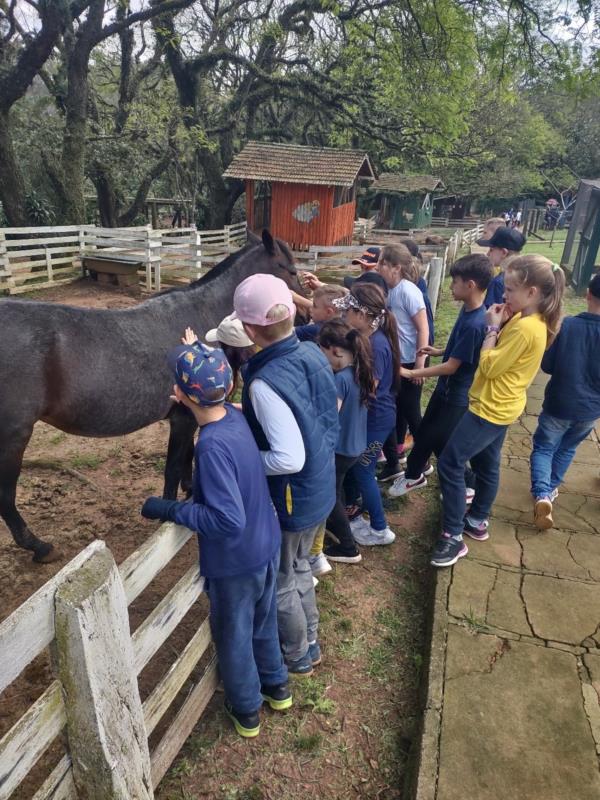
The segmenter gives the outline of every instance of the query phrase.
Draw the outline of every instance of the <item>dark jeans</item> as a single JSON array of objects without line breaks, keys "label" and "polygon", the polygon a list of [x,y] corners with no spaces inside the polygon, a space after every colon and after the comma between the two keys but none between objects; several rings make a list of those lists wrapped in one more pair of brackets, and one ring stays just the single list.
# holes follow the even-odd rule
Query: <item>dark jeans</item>
[{"label": "dark jeans", "polygon": [[390,433],[391,424],[384,427],[376,426],[367,430],[367,448],[347,474],[345,485],[348,503],[355,503],[360,493],[362,497],[363,510],[368,511],[371,527],[378,532],[384,530],[387,526],[382,500],[376,477],[376,467],[378,458],[384,442]]},{"label": "dark jeans", "polygon": [[467,410],[454,430],[438,461],[438,473],[443,499],[443,530],[453,536],[457,536],[462,533],[466,508],[465,495],[465,466],[469,460],[475,476],[475,494],[469,513],[474,519],[481,520],[487,519],[498,490],[499,480],[501,451],[508,425],[495,425]]},{"label": "dark jeans", "polygon": [[351,468],[356,464],[358,457],[352,457],[336,454],[335,458],[336,480],[336,502],[334,507],[327,520],[326,529],[336,537],[342,547],[349,550],[356,550],[356,545],[349,524],[345,508],[344,493],[344,482],[346,475]]},{"label": "dark jeans", "polygon": [[434,392],[430,399],[416,436],[407,461],[406,478],[412,480],[418,479],[422,473],[432,453],[439,458],[455,428],[467,410],[467,406],[455,406],[447,404],[443,392]]},{"label": "dark jeans", "polygon": [[[408,429],[414,438],[422,421],[421,408],[422,385],[417,385],[408,379],[401,377],[399,390],[396,399],[396,426],[384,444],[383,450],[387,463],[392,467],[398,465],[397,445],[403,443]],[[401,365],[408,369],[414,368],[414,363]]]},{"label": "dark jeans", "polygon": [[210,602],[210,625],[217,652],[220,674],[223,681],[226,696],[234,709],[241,713],[252,713],[262,705],[261,685],[275,686],[285,683],[288,677],[287,669],[283,661],[278,635],[276,585],[280,556],[278,552],[265,568],[255,573],[224,578],[210,578],[207,589]]}]

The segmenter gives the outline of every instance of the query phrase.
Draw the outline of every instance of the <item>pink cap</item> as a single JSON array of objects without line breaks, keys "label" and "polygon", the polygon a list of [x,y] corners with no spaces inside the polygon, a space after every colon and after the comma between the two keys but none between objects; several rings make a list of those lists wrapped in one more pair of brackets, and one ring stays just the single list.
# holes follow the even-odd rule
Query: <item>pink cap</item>
[{"label": "pink cap", "polygon": [[281,319],[287,319],[295,314],[295,308],[290,290],[283,280],[269,274],[256,274],[247,278],[239,284],[235,291],[233,300],[235,313],[231,316],[240,320],[245,323],[256,325],[267,326],[282,321],[269,319],[267,315],[272,308],[277,305],[285,305],[290,313]]}]

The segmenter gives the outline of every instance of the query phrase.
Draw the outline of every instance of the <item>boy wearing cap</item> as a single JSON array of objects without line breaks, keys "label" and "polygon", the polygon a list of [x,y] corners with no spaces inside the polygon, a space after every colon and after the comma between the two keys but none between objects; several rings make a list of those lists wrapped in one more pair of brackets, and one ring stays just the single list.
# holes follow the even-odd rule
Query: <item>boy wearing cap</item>
[{"label": "boy wearing cap", "polygon": [[242,322],[249,338],[262,349],[250,359],[245,367],[242,408],[257,443],[282,531],[281,557],[277,583],[279,635],[285,661],[290,672],[297,675],[310,675],[321,659],[318,641],[318,613],[309,557],[314,538],[335,504],[335,467],[334,454],[338,432],[337,394],[330,364],[315,343],[299,341],[293,330],[294,305],[290,290],[282,280],[272,275],[256,274],[244,280],[237,288],[234,295],[235,314]]},{"label": "boy wearing cap", "polygon": [[274,710],[284,710],[293,704],[287,684],[287,671],[281,655],[277,627],[276,591],[281,533],[264,474],[258,448],[242,414],[224,402],[232,382],[231,369],[221,349],[210,350],[198,343],[178,347],[169,354],[169,362],[175,377],[174,398],[193,414],[200,428],[195,457],[192,500],[187,502],[151,497],[145,501],[141,513],[146,518],[175,522],[197,532],[200,546],[200,570],[210,602],[210,622],[226,696],[225,709],[242,737],[258,736],[260,726],[259,709],[265,699]]},{"label": "boy wearing cap", "polygon": [[478,239],[476,245],[489,248],[487,254],[493,266],[499,270],[489,286],[484,303],[486,309],[495,304],[502,304],[504,300],[504,272],[512,260],[518,256],[526,242],[525,238],[517,229],[505,227],[497,228],[490,239]]}]

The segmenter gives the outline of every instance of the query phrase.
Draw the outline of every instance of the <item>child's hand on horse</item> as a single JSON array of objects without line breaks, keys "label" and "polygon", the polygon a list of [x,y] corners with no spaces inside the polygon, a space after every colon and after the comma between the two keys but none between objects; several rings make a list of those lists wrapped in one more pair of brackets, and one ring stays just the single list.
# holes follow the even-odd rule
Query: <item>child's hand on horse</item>
[{"label": "child's hand on horse", "polygon": [[190,345],[194,344],[199,340],[195,333],[191,327],[187,327],[184,335],[181,340],[183,344]]},{"label": "child's hand on horse", "polygon": [[323,286],[325,284],[319,280],[315,274],[306,271],[302,271],[299,276],[299,279],[302,286],[313,291],[318,288]]}]

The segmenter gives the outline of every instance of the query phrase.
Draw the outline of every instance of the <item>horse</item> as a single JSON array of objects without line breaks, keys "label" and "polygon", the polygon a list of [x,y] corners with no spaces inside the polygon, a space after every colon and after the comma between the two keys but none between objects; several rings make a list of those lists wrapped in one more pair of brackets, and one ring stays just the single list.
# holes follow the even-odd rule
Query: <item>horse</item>
[{"label": "horse", "polygon": [[52,544],[35,537],[16,507],[16,489],[25,450],[38,419],[68,433],[88,437],[109,437],[125,435],[168,417],[170,425],[163,494],[167,499],[176,499],[179,485],[190,493],[195,420],[184,409],[170,400],[173,381],[164,355],[172,347],[179,344],[186,325],[192,327],[200,338],[233,310],[233,296],[236,286],[249,275],[267,272],[283,278],[293,291],[303,294],[289,247],[263,230],[262,240],[251,234],[248,243],[190,285],[162,291],[136,306],[125,309],[95,309],[15,299],[0,299],[0,489],[0,514],[18,546],[33,551],[33,562],[47,563],[59,557]]}]

